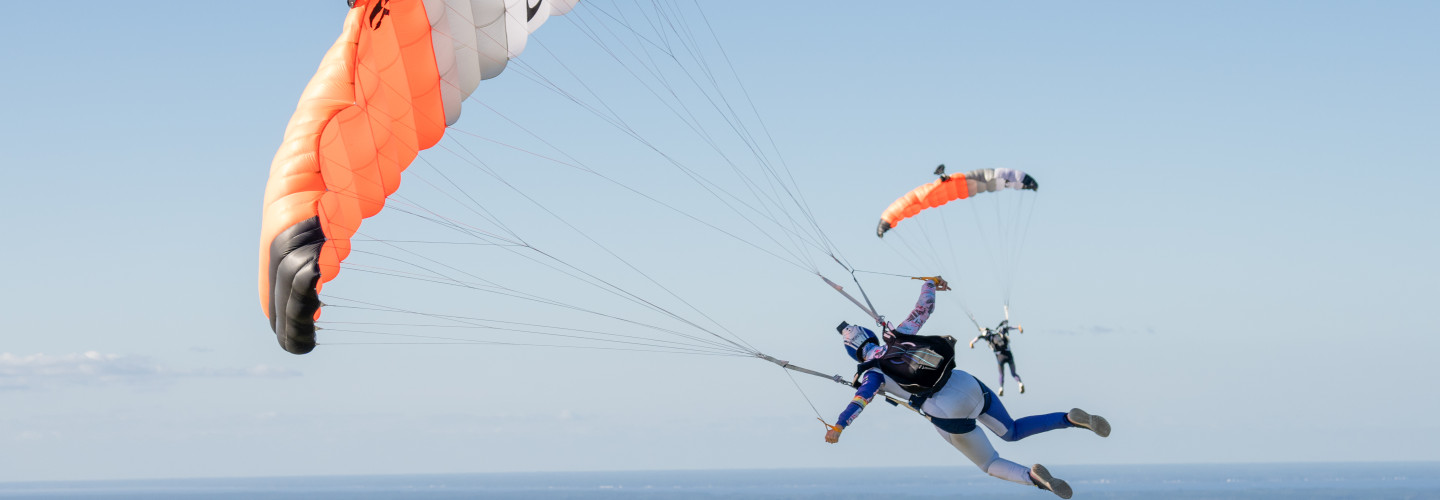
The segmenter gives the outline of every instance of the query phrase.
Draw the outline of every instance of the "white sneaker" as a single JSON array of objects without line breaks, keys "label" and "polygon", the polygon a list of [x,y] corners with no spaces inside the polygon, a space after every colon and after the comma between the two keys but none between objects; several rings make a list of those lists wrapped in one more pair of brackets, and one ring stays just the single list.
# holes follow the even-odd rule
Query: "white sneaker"
[{"label": "white sneaker", "polygon": [[1025,387],[1022,381],[1018,383],[1019,391],[1021,394],[1025,393]]},{"label": "white sneaker", "polygon": [[997,391],[997,395],[1002,396],[1003,396],[1004,392],[1004,387],[1002,386],[1000,386]]},{"label": "white sneaker", "polygon": [[1030,469],[1030,477],[1037,487],[1044,490],[1049,491],[1064,499],[1069,499],[1073,495],[1073,491],[1066,481],[1053,477],[1043,465],[1035,464]]},{"label": "white sneaker", "polygon": [[1092,415],[1078,408],[1073,408],[1067,415],[1067,419],[1075,426],[1091,430],[1101,437],[1108,437],[1111,432],[1111,426],[1105,418],[1097,415]]}]

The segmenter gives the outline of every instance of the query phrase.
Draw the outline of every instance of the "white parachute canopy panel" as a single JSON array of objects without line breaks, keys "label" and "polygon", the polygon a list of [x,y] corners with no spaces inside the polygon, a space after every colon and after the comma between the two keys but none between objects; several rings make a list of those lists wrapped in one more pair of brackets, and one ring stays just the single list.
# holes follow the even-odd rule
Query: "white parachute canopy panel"
[{"label": "white parachute canopy panel", "polygon": [[423,0],[427,15],[432,28],[432,41],[442,82],[442,97],[448,126],[458,121],[462,102],[474,92],[480,81],[498,76],[505,68],[510,59],[519,56],[525,48],[528,37],[552,16],[564,14],[572,9],[579,0]]}]

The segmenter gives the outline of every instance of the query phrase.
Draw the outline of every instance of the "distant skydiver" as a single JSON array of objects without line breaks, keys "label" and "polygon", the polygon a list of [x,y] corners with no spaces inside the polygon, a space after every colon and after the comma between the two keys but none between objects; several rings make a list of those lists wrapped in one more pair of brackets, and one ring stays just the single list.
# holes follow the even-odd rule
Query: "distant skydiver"
[{"label": "distant skydiver", "polygon": [[885,392],[892,402],[902,402],[930,420],[941,436],[982,470],[993,476],[1020,484],[1037,486],[1062,498],[1071,498],[1072,488],[1063,480],[1053,477],[1044,466],[1036,464],[1028,468],[1000,457],[976,423],[982,424],[1003,440],[1015,441],[1043,432],[1070,427],[1087,428],[1103,438],[1110,434],[1110,424],[1102,417],[1077,409],[1012,420],[1001,401],[977,378],[954,367],[953,338],[915,335],[934,309],[936,291],[949,289],[943,278],[933,277],[924,282],[918,304],[905,321],[892,330],[884,330],[884,346],[871,330],[843,322],[839,327],[848,354],[860,364],[857,370],[857,392],[833,426],[827,424],[826,442],[837,443],[843,429],[849,426],[878,392]]},{"label": "distant skydiver", "polygon": [[1010,339],[1008,333],[1012,330],[1023,333],[1023,329],[1019,326],[1008,326],[1009,319],[1005,319],[993,329],[984,327],[982,334],[969,341],[969,347],[973,349],[976,341],[983,340],[989,343],[996,356],[999,372],[999,383],[996,394],[1004,396],[1005,365],[1009,363],[1011,376],[1016,380],[1021,394],[1025,393],[1025,387],[1021,378],[1016,371],[1013,353],[1011,351],[1009,345]]}]

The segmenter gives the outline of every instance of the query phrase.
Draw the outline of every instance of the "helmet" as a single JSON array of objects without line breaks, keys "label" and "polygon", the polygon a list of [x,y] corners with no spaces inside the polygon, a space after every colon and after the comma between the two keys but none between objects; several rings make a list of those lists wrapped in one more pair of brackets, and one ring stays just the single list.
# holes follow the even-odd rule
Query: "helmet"
[{"label": "helmet", "polygon": [[874,332],[863,327],[842,322],[836,329],[841,334],[847,352],[852,359],[861,362],[872,355],[872,351],[880,349],[878,338]]}]

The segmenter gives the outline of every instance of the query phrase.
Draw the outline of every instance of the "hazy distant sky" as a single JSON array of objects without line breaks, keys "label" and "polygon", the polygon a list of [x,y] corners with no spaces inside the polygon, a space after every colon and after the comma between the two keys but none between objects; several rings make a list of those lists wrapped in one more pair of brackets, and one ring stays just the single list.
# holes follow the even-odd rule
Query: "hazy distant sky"
[{"label": "hazy distant sky", "polygon": [[[1004,396],[1012,415],[1085,408],[1112,418],[1110,439],[1063,431],[996,447],[1021,464],[1440,460],[1433,354],[1439,348],[1440,206],[1431,190],[1440,183],[1440,4],[1429,2],[1084,2],[969,3],[707,2],[704,10],[821,225],[857,268],[915,274],[872,235],[877,214],[898,194],[929,179],[932,167],[1020,167],[1043,182],[1012,303],[1027,331],[1014,342],[1028,394]],[[0,480],[570,470],[859,466],[890,456],[915,464],[973,467],[917,417],[877,402],[832,446],[797,388],[775,367],[756,360],[476,346],[336,345],[297,357],[279,349],[257,302],[255,275],[260,206],[270,162],[301,90],[342,27],[344,1],[162,2],[142,5],[14,3],[0,37],[0,161],[8,188],[0,201],[5,272],[0,301]],[[660,281],[763,351],[818,369],[849,374],[833,325],[863,316],[812,275],[626,195],[529,156],[476,140],[476,153],[637,262]],[[685,182],[651,153],[570,103],[509,72],[480,86],[477,101],[550,130],[546,138],[636,186],[685,199]],[[526,55],[546,75],[564,76],[552,52],[582,73],[606,70],[576,22],[611,23],[587,2],[543,27]],[[522,321],[546,314],[439,287],[398,291],[354,273],[326,291],[436,304],[482,316]],[[620,109],[700,170],[724,172],[701,143],[675,138],[654,108]],[[998,300],[980,261],[955,281],[984,324],[1000,320]],[[869,275],[865,287],[883,314],[901,316],[915,300],[915,281]],[[823,415],[832,421],[851,396],[835,383],[796,379]],[[521,226],[561,249],[586,244],[511,204]],[[973,329],[953,302],[943,301],[927,331],[969,337]],[[507,127],[483,106],[469,104],[459,126],[504,135]],[[993,386],[994,358],[980,348],[962,353],[960,365]],[[596,85],[622,107],[649,94],[608,80]],[[583,297],[584,290],[536,276],[531,285]],[[723,220],[729,212],[695,200],[693,214]],[[425,189],[408,177],[399,194],[421,196]],[[403,235],[403,218],[374,224]],[[474,192],[501,199],[489,184]]]}]

